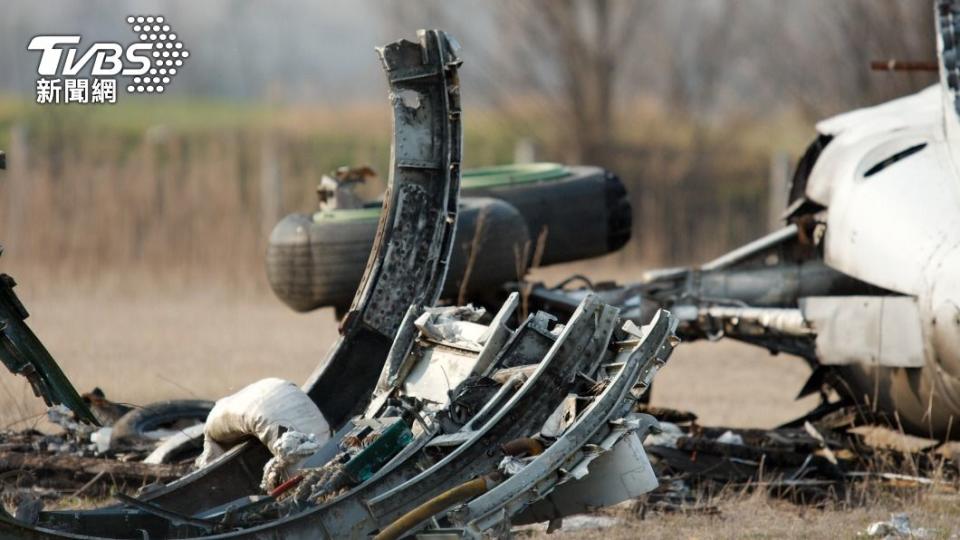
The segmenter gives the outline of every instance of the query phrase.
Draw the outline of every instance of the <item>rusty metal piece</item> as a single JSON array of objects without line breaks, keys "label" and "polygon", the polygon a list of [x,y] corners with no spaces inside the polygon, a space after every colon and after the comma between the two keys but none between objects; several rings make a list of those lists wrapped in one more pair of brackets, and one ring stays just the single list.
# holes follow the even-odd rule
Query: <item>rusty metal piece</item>
[{"label": "rusty metal piece", "polygon": [[544,449],[543,443],[536,439],[529,437],[522,437],[506,443],[501,446],[501,450],[504,455],[513,456],[536,456],[541,454]]}]

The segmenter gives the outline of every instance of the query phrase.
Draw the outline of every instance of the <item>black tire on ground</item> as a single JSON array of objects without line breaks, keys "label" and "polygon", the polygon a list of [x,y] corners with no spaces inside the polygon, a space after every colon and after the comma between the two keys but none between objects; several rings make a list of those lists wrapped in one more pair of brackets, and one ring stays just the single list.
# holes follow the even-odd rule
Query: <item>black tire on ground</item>
[{"label": "black tire on ground", "polygon": [[273,291],[283,302],[296,311],[303,312],[326,306],[342,307],[349,304],[363,274],[374,240],[379,212],[379,208],[374,212],[363,210],[336,210],[337,215],[349,214],[349,219],[319,219],[315,222],[312,214],[290,214],[280,221],[272,232],[267,249],[266,260],[267,277]]},{"label": "black tire on ground", "polygon": [[135,447],[141,445],[146,441],[153,441],[147,436],[147,432],[167,428],[176,428],[176,424],[185,422],[192,423],[204,422],[210,411],[214,406],[214,402],[206,400],[171,400],[156,402],[139,408],[135,408],[122,416],[113,426],[113,430],[111,434],[111,448]]},{"label": "black tire on ground", "polygon": [[[462,194],[471,197],[479,196],[496,198],[512,204],[526,220],[531,237],[535,242],[542,231],[546,231],[546,239],[541,264],[546,265],[584,259],[602,255],[618,250],[631,238],[632,214],[626,190],[617,176],[599,167],[585,166],[562,166],[551,164],[532,164],[485,168],[465,171],[462,184]],[[541,169],[541,178],[537,179],[537,168]]]},{"label": "black tire on ground", "polygon": [[[568,167],[547,163],[482,168],[463,172],[461,210],[451,263],[443,294],[444,299],[456,300],[469,258],[476,222],[482,206],[487,208],[486,229],[480,242],[483,257],[475,257],[465,290],[470,295],[487,293],[517,278],[518,255],[529,240],[528,262],[532,262],[538,237],[545,230],[545,243],[540,264],[545,265],[594,257],[617,250],[630,239],[632,221],[631,208],[624,186],[614,174],[597,167]],[[268,280],[277,296],[294,310],[303,312],[325,306],[348,307],[363,273],[373,243],[380,207],[288,215],[275,227],[269,242],[266,259]]]},{"label": "black tire on ground", "polygon": [[[269,283],[277,296],[294,310],[303,312],[325,306],[332,306],[342,309],[349,306],[364,271],[372,246],[379,216],[379,207],[362,209],[289,215],[277,225],[271,235],[266,256],[266,266]],[[517,278],[515,253],[529,240],[526,224],[515,208],[505,202],[488,198],[462,198],[460,206],[452,257],[443,293],[443,298],[456,299],[466,275],[467,280],[466,293],[485,292]],[[469,275],[466,271],[474,245],[478,248],[477,255],[473,257]],[[476,235],[479,222],[481,235]]]},{"label": "black tire on ground", "polygon": [[530,236],[523,218],[512,205],[495,199],[478,197],[470,197],[461,199],[460,212],[462,217],[458,221],[448,274],[443,287],[442,298],[457,301],[461,289],[468,297],[474,294],[496,291],[506,282],[518,280],[517,254],[521,253]]}]

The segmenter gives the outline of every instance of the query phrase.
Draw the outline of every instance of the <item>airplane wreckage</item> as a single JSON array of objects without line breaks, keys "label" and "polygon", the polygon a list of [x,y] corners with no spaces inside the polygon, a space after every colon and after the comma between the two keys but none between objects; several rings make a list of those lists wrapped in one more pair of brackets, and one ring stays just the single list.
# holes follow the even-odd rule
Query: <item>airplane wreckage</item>
[{"label": "airplane wreckage", "polygon": [[[273,378],[261,381],[202,410],[207,422],[185,430],[179,442],[203,440],[198,467],[165,476],[169,483],[149,485],[136,496],[115,495],[120,503],[92,510],[0,511],[0,538],[472,538],[509,536],[511,525],[550,521],[638,497],[659,484],[647,453],[708,452],[719,443],[742,464],[758,457],[744,441],[766,435],[674,436],[641,406],[653,379],[680,339],[730,338],[803,358],[814,370],[802,393],[821,393],[824,402],[804,419],[809,437],[790,443],[832,453],[812,424],[847,406],[873,419],[895,418],[907,431],[940,439],[957,438],[954,418],[960,415],[960,229],[958,151],[960,3],[937,3],[942,84],[902,99],[824,121],[793,177],[786,227],[700,266],[652,271],[635,285],[595,284],[578,275],[555,287],[517,280],[517,268],[587,258],[619,249],[630,237],[631,210],[620,180],[600,168],[537,164],[461,171],[460,61],[454,40],[440,30],[421,31],[417,42],[402,40],[377,49],[389,84],[394,123],[390,177],[383,201],[361,202],[353,189],[369,172],[345,169],[321,183],[319,212],[288,216],[273,230],[267,256],[268,277],[279,298],[299,312],[332,305],[342,315],[339,339],[302,388]],[[13,291],[13,278],[0,278],[0,358],[12,372],[27,376],[37,393],[77,425],[99,426],[103,417],[90,409],[103,394],[80,396],[24,321],[28,314]],[[780,461],[800,472],[812,463],[769,448],[762,453],[770,467]],[[651,433],[661,441],[645,450],[643,442]]]},{"label": "airplane wreckage", "polygon": [[[424,31],[417,42],[398,41],[378,50],[389,82],[394,114],[393,166],[372,252],[356,295],[341,324],[341,336],[302,391],[281,381],[264,380],[215,405],[205,425],[204,467],[136,499],[119,495],[122,504],[94,510],[40,512],[28,523],[0,514],[0,538],[366,538],[400,538],[422,529],[448,528],[470,537],[498,531],[521,519],[546,520],[639,495],[657,484],[639,440],[657,425],[652,416],[634,413],[634,406],[674,347],[676,320],[663,310],[642,327],[619,315],[620,309],[588,294],[564,323],[540,311],[512,325],[520,295],[511,294],[492,318],[482,324],[483,310],[469,306],[434,307],[445,281],[457,223],[461,158],[460,63],[453,40],[441,31]],[[98,421],[23,321],[26,315],[7,276],[2,284],[3,360],[12,371],[25,375],[48,401],[65,405],[83,422]],[[231,404],[239,400],[270,413],[249,420],[253,430],[244,432],[228,420],[248,413]],[[601,468],[618,478],[618,488],[591,496],[592,471]],[[210,437],[216,417],[224,420],[218,437]],[[242,438],[255,433],[266,445]]]}]

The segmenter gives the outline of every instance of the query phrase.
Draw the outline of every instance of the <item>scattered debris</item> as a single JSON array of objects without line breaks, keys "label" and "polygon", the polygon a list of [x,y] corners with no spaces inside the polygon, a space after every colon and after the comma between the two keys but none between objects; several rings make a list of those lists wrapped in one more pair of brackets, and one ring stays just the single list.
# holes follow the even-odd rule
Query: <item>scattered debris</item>
[{"label": "scattered debris", "polygon": [[132,406],[120,403],[114,402],[108,399],[102,389],[96,387],[90,392],[81,394],[81,398],[90,409],[93,414],[102,425],[111,425],[118,421],[124,415],[132,410]]},{"label": "scattered debris", "polygon": [[885,426],[869,425],[851,427],[848,432],[859,435],[867,445],[876,448],[886,448],[895,450],[905,453],[918,453],[938,446],[939,442],[935,440],[909,435]]},{"label": "scattered debris", "polygon": [[481,308],[476,308],[471,305],[436,308],[428,308],[415,320],[414,324],[424,338],[461,347],[479,347],[483,345],[482,338],[487,327],[475,323],[485,315],[485,310]]},{"label": "scattered debris", "polygon": [[[199,439],[195,435],[192,442],[183,440],[184,434],[199,429],[202,437],[203,423],[174,431],[168,428],[184,422],[196,422],[194,409],[184,409],[178,405],[202,403],[195,400],[165,402],[140,408],[109,402],[100,389],[82,396],[94,396],[98,402],[91,408],[98,418],[107,425],[100,427],[78,421],[74,412],[59,404],[47,409],[47,419],[62,431],[55,433],[45,433],[32,429],[15,432],[0,432],[0,488],[15,499],[25,492],[49,501],[65,496],[97,496],[106,494],[115,489],[136,489],[150,482],[175,480],[191,470],[190,464],[200,451]],[[149,444],[139,440],[131,445],[111,437],[117,422],[141,425],[143,421],[158,430],[147,431]],[[184,410],[189,413],[186,419],[168,413]],[[104,410],[119,411],[123,414],[103,415]],[[161,416],[149,415],[143,411],[163,412]],[[128,415],[137,417],[127,421]]]},{"label": "scattered debris", "polygon": [[97,427],[89,424],[84,424],[77,421],[75,415],[70,409],[63,405],[56,405],[49,408],[46,412],[47,419],[52,423],[60,427],[66,432],[83,437],[97,431]]},{"label": "scattered debris", "polygon": [[139,407],[133,407],[114,422],[111,427],[109,443],[111,449],[124,450],[139,450],[146,453],[156,447],[158,443],[180,433],[191,426],[205,422],[215,404],[211,400],[179,399],[155,402]]},{"label": "scattered debris", "polygon": [[897,538],[916,538],[921,539],[930,537],[933,533],[923,528],[915,528],[911,526],[910,519],[906,513],[897,513],[891,515],[890,520],[871,523],[862,535],[872,538],[892,539]]},{"label": "scattered debris", "polygon": [[355,209],[363,207],[364,202],[357,189],[366,184],[375,184],[379,181],[376,173],[370,166],[363,166],[352,168],[343,166],[339,168],[330,175],[323,175],[321,181],[317,187],[317,194],[320,210],[343,209]]},{"label": "scattered debris", "polygon": [[[817,424],[807,422],[805,427],[784,427],[770,430],[703,427],[693,421],[682,424],[660,423],[661,432],[648,437],[645,444],[662,485],[646,497],[649,508],[671,511],[685,511],[698,505],[704,500],[730,486],[765,489],[772,495],[803,504],[821,504],[831,501],[843,502],[851,483],[872,480],[900,489],[924,489],[933,487],[956,493],[960,479],[957,463],[929,445],[918,451],[903,451],[875,441],[871,436],[876,426],[833,425],[831,417]],[[914,474],[903,474],[910,469]]]},{"label": "scattered debris", "polygon": [[265,492],[271,492],[283,483],[290,479],[289,469],[314,454],[321,448],[322,443],[315,434],[290,430],[283,433],[270,447],[271,452],[274,456],[267,463],[264,467],[264,472],[261,487]]},{"label": "scattered debris", "polygon": [[[137,488],[151,481],[169,482],[178,478],[192,469],[189,464],[152,464],[73,453],[67,448],[49,445],[50,436],[20,433],[3,436],[3,448],[0,452],[0,472],[4,489],[38,488],[56,490],[56,494],[72,494],[82,489],[87,494],[98,493],[103,494],[113,487],[124,488]],[[97,486],[85,485],[93,479]]]},{"label": "scattered debris", "polygon": [[[39,512],[25,522],[0,518],[0,534],[18,536],[33,532],[120,536],[185,537],[222,533],[234,537],[265,526],[273,537],[352,537],[399,538],[423,529],[452,528],[473,536],[509,529],[511,521],[545,516],[556,525],[566,515],[633,497],[657,485],[640,440],[657,426],[653,417],[632,411],[675,346],[676,320],[666,311],[655,312],[643,328],[619,317],[619,310],[588,294],[564,322],[545,312],[515,318],[518,296],[512,294],[493,318],[470,306],[435,308],[450,257],[457,210],[461,141],[457,44],[441,31],[424,31],[418,43],[399,41],[379,50],[393,95],[408,97],[394,101],[395,129],[391,185],[368,270],[341,328],[342,337],[304,391],[289,382],[268,378],[218,401],[206,419],[200,469],[170,486],[151,488],[136,499],[118,492],[119,505],[90,512]],[[592,481],[624,481],[621,491],[598,490]],[[94,449],[103,447],[107,432],[98,432]],[[117,420],[110,439],[114,439],[125,415]],[[511,466],[499,467],[505,457],[515,457]],[[153,470],[157,465],[126,463]],[[252,474],[265,465],[255,483]]]},{"label": "scattered debris", "polygon": [[656,446],[670,448],[677,448],[679,439],[686,434],[681,427],[671,422],[661,421],[654,433],[647,437],[645,444],[648,446]]},{"label": "scattered debris", "polygon": [[156,447],[143,461],[145,463],[154,464],[184,462],[201,453],[203,448],[204,424],[196,424],[179,430],[160,442]]},{"label": "scattered debris", "polygon": [[721,444],[736,445],[743,446],[744,442],[743,438],[738,434],[730,430],[726,430],[728,431],[723,432],[720,436],[716,438],[716,442]]},{"label": "scattered debris", "polygon": [[604,529],[614,527],[622,523],[621,519],[615,517],[602,515],[573,515],[553,522],[549,522],[546,527],[542,524],[530,524],[511,528],[511,532],[516,535],[523,534],[527,534],[534,535],[541,532],[551,533],[561,529],[565,532],[585,531],[589,530]]}]

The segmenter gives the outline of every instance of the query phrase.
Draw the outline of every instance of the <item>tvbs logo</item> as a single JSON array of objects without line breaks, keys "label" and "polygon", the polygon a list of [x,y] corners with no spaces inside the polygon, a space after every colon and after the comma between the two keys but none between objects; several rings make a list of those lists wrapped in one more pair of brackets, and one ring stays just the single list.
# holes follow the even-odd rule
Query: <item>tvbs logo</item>
[{"label": "tvbs logo", "polygon": [[[163,93],[176,75],[190,54],[163,16],[129,16],[126,20],[140,40],[125,46],[115,42],[95,42],[83,48],[81,35],[39,35],[32,38],[27,47],[30,51],[39,51],[37,90],[37,102],[42,104],[91,103],[116,103],[118,78],[126,78],[125,88],[128,93]],[[88,73],[89,77],[79,76]]]}]

